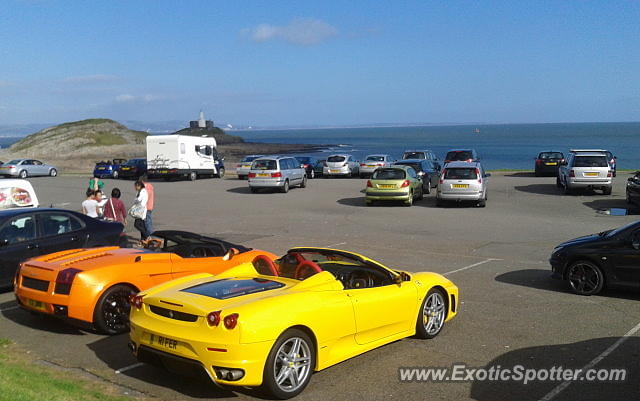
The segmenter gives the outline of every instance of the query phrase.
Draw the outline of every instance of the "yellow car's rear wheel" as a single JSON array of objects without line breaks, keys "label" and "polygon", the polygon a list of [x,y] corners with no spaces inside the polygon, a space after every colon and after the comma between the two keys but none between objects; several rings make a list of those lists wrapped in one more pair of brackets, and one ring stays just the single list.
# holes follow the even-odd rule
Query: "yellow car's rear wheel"
[{"label": "yellow car's rear wheel", "polygon": [[426,295],[420,308],[416,323],[416,337],[424,339],[431,339],[438,335],[444,326],[444,322],[446,318],[448,309],[447,304],[447,298],[443,291],[433,287]]},{"label": "yellow car's rear wheel", "polygon": [[264,368],[263,379],[263,388],[269,395],[279,399],[288,399],[294,397],[303,391],[309,382],[316,363],[315,346],[308,334],[301,330],[293,328],[284,332],[275,343],[270,352]]}]

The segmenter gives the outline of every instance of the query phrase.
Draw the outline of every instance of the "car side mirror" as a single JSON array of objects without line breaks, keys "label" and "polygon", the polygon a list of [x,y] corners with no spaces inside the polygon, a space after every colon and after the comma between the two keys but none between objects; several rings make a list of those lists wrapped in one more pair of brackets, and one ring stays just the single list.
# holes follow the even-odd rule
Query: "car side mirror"
[{"label": "car side mirror", "polygon": [[399,275],[394,276],[394,283],[400,285],[401,285],[404,280],[401,274],[397,274]]},{"label": "car side mirror", "polygon": [[633,248],[637,250],[640,250],[640,237],[636,236],[637,237],[632,238],[632,242],[631,243]]},{"label": "car side mirror", "polygon": [[487,173],[483,176],[486,177],[490,177],[491,175],[491,173]]}]

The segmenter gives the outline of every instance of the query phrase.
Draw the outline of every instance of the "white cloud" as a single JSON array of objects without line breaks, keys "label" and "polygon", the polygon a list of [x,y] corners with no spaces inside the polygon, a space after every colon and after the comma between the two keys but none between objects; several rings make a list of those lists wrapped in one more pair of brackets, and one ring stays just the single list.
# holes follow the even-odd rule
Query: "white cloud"
[{"label": "white cloud", "polygon": [[142,103],[148,103],[167,99],[165,96],[148,94],[140,95],[122,94],[115,97],[115,101],[119,103],[131,103],[135,102]]},{"label": "white cloud", "polygon": [[258,42],[264,42],[274,40],[283,40],[292,44],[309,46],[321,43],[334,36],[338,35],[339,31],[331,25],[319,19],[309,18],[298,18],[291,21],[288,25],[278,26],[264,23],[252,28],[242,29],[241,34],[253,41]]},{"label": "white cloud", "polygon": [[63,80],[64,83],[77,84],[89,83],[106,82],[110,82],[114,81],[118,79],[115,75],[101,74],[93,74],[95,75],[76,76],[68,77]]}]

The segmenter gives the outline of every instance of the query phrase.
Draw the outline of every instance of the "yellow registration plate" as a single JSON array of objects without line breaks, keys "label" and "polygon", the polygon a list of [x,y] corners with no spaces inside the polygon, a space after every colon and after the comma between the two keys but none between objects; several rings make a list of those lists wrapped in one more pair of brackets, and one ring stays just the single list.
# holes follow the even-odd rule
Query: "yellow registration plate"
[{"label": "yellow registration plate", "polygon": [[257,176],[260,177],[269,177],[270,175],[271,174],[262,173],[258,173]]},{"label": "yellow registration plate", "polygon": [[163,348],[169,349],[176,350],[178,346],[178,341],[170,338],[153,334],[150,334],[150,345],[154,345]]},{"label": "yellow registration plate", "polygon": [[378,187],[384,189],[391,189],[396,188],[396,185],[392,184],[379,184]]},{"label": "yellow registration plate", "polygon": [[43,311],[46,311],[46,307],[44,303],[43,302],[30,299],[26,299],[26,305],[31,308]]},{"label": "yellow registration plate", "polygon": [[342,171],[340,170],[333,170],[333,169],[329,171],[332,173],[339,173]]},{"label": "yellow registration plate", "polygon": [[452,184],[452,188],[467,188],[470,186],[467,184]]},{"label": "yellow registration plate", "polygon": [[252,166],[250,164],[246,164],[241,166],[244,168],[249,168]]},{"label": "yellow registration plate", "polygon": [[376,167],[376,165],[370,164],[368,164],[367,167]]},{"label": "yellow registration plate", "polygon": [[599,176],[599,173],[595,172],[587,172],[583,174],[586,176],[591,177],[595,177]]},{"label": "yellow registration plate", "polygon": [[125,170],[130,170],[130,167],[123,167],[120,169]]},{"label": "yellow registration plate", "polygon": [[557,162],[553,162],[549,163],[544,163],[548,166],[553,166],[557,165]]}]

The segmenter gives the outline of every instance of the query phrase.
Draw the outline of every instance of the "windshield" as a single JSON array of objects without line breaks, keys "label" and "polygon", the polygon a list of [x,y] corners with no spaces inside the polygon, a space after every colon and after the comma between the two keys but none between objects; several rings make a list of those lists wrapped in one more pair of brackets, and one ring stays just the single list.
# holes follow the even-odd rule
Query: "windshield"
[{"label": "windshield", "polygon": [[606,156],[576,156],[573,167],[608,167],[609,165]]},{"label": "windshield", "polygon": [[638,222],[634,222],[610,231],[606,231],[606,237],[610,238],[615,236],[624,231],[634,226],[638,226],[639,224]]},{"label": "windshield", "polygon": [[399,162],[394,164],[401,165],[405,165],[410,166],[417,172],[419,172],[423,171],[421,163],[411,163],[403,162]]},{"label": "windshield", "polygon": [[328,156],[327,162],[343,162],[347,159],[343,156],[330,156],[329,158]]},{"label": "windshield", "polygon": [[473,160],[473,155],[471,151],[452,151],[448,152],[445,159],[448,161],[462,161]]},{"label": "windshield", "polygon": [[262,156],[246,156],[239,162],[250,162]]},{"label": "windshield", "polygon": [[367,156],[365,160],[372,161],[384,161],[384,156]]},{"label": "windshield", "polygon": [[424,152],[405,152],[403,155],[403,159],[426,159],[426,156]]},{"label": "windshield", "polygon": [[251,167],[252,170],[276,170],[277,168],[277,164],[275,160],[258,160],[254,161]]},{"label": "windshield", "polygon": [[311,162],[311,158],[309,157],[296,157],[296,158],[300,163],[305,164],[309,164]]},{"label": "windshield", "polygon": [[543,152],[545,153],[540,153],[539,158],[542,159],[561,159],[564,157],[562,153],[558,152]]},{"label": "windshield", "polygon": [[458,179],[462,180],[467,179],[477,179],[477,169],[473,168],[447,168],[445,171],[445,179]]},{"label": "windshield", "polygon": [[372,179],[385,180],[400,180],[406,178],[406,174],[403,169],[395,168],[397,169],[389,168],[382,169],[377,169],[373,174]]},{"label": "windshield", "polygon": [[12,160],[4,164],[18,164],[23,160],[18,159],[16,160]]},{"label": "windshield", "polygon": [[275,289],[283,287],[285,284],[279,282],[268,280],[254,278],[252,279],[224,279],[205,283],[184,289],[182,291],[214,298],[223,300],[236,297]]},{"label": "windshield", "polygon": [[133,166],[138,165],[143,163],[145,161],[142,159],[132,159],[123,164],[127,166]]}]

